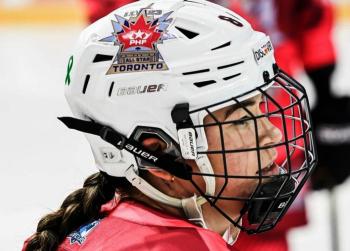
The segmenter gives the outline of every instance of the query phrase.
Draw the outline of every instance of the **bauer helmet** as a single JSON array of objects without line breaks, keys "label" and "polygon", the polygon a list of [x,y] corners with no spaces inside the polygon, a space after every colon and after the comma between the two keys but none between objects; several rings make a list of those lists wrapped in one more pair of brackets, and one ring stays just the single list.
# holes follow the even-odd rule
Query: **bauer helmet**
[{"label": "bauer helmet", "polygon": [[[316,159],[310,119],[308,98],[304,88],[296,81],[278,68],[273,55],[274,50],[268,35],[253,30],[248,22],[230,10],[204,0],[143,0],[119,8],[91,25],[82,32],[74,54],[70,57],[65,89],[65,94],[75,118],[66,117],[60,118],[68,127],[84,132],[91,146],[98,169],[112,176],[125,177],[142,192],[153,199],[175,207],[183,208],[190,220],[202,219],[201,204],[209,203],[233,224],[249,233],[257,233],[273,228],[294,200],[316,164]],[[255,127],[255,147],[226,148],[223,128],[226,124],[238,121],[221,121],[215,118],[214,112],[229,105],[241,108],[248,114],[237,122],[250,121]],[[165,170],[173,175],[191,182],[199,192],[192,197],[185,199],[171,197],[159,191],[139,176],[139,171],[150,166]],[[256,175],[240,175],[233,173],[227,160],[228,155],[251,151],[256,154],[257,170]],[[281,140],[272,144],[260,145],[258,123],[261,118],[266,118],[281,131]],[[250,179],[256,181],[256,188],[247,196],[226,197],[224,192],[228,181]],[[167,147],[163,155],[145,148],[140,141],[146,135],[153,135],[166,142]],[[239,201],[242,205],[239,218],[233,218],[217,204],[223,200]],[[217,127],[220,133],[218,137],[220,149],[209,149],[205,128]],[[255,115],[243,103],[257,95],[261,95],[263,101],[261,107],[263,113]],[[261,152],[273,148],[277,149],[278,157],[274,163],[264,166],[260,158]],[[210,155],[220,156],[223,162],[223,173],[218,174],[213,171]],[[194,172],[185,160],[194,160],[200,171]],[[203,177],[205,188],[201,188],[194,180],[195,175]],[[264,170],[277,167],[279,172],[272,175]],[[207,115],[215,122],[205,125],[204,120]],[[217,178],[225,181],[221,187],[216,186]]]}]

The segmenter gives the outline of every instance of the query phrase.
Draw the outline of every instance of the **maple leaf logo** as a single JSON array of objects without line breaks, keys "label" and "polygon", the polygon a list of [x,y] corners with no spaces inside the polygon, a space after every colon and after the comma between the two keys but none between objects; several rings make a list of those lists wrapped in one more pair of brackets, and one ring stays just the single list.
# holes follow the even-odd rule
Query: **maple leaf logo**
[{"label": "maple leaf logo", "polygon": [[157,24],[151,22],[147,22],[143,14],[139,15],[135,23],[129,23],[129,27],[125,25],[122,25],[123,29],[123,33],[116,34],[116,37],[123,46],[123,49],[126,50],[133,47],[141,47],[146,48],[152,50],[154,49],[154,44],[158,42],[161,37],[162,33],[157,31]]},{"label": "maple leaf logo", "polygon": [[[168,17],[174,12],[170,11],[162,15],[162,10],[152,10],[149,6],[137,12],[137,15],[130,14],[130,19],[114,14],[116,20],[111,20],[113,29],[111,35],[100,39],[101,42],[114,43],[114,45],[119,46],[119,50],[106,74],[115,74],[132,72],[153,71],[164,71],[169,69],[162,56],[158,50],[157,45],[164,42],[163,41],[176,38],[176,36],[168,32],[167,29],[172,23],[173,19]],[[128,16],[126,13],[124,16]],[[154,16],[158,13],[156,17]]]}]

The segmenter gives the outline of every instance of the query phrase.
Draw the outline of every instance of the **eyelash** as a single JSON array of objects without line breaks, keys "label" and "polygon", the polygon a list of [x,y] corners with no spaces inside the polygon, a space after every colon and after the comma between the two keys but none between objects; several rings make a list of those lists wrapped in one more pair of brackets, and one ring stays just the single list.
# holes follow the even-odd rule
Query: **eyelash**
[{"label": "eyelash", "polygon": [[233,125],[244,125],[248,123],[250,121],[245,119],[249,119],[251,117],[247,116],[245,116],[243,117],[238,120],[232,122]]}]

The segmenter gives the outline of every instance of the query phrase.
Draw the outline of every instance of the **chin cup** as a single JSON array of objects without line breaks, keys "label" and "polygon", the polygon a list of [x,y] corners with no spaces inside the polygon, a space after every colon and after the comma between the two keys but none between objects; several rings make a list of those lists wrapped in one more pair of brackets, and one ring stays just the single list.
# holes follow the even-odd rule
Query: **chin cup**
[{"label": "chin cup", "polygon": [[[250,203],[248,201],[248,218],[249,224],[261,224],[262,230],[264,229],[268,230],[274,226],[282,211],[290,203],[288,203],[293,195],[294,191],[297,186],[297,181],[292,177],[285,176],[283,177],[279,177],[273,180],[262,185],[258,190]],[[279,190],[280,194],[278,196]]]}]

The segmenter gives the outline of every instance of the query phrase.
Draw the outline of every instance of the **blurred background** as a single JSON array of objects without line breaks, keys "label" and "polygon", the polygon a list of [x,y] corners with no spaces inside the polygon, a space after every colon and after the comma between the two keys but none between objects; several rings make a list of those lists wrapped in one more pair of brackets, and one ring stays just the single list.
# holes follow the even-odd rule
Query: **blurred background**
[{"label": "blurred background", "polygon": [[[58,116],[71,114],[63,94],[67,63],[81,30],[90,23],[131,0],[0,0],[0,110],[1,121],[0,134],[0,194],[1,250],[20,250],[24,240],[34,232],[41,216],[58,208],[67,195],[81,186],[86,177],[95,171],[93,157],[83,135],[67,129],[57,120]],[[234,10],[252,22],[255,29],[268,33],[273,41],[279,65],[299,80],[304,83],[310,95],[320,157],[320,164],[311,181],[279,228],[268,234],[251,237],[241,236],[236,246],[239,250],[310,251],[349,251],[350,199],[350,100],[350,0],[221,0],[216,2]]]}]

